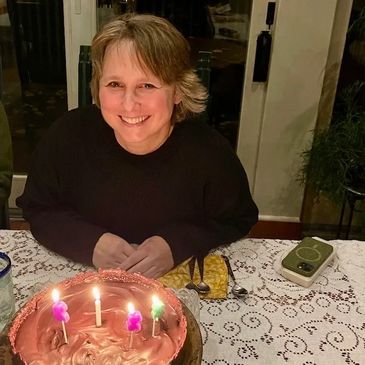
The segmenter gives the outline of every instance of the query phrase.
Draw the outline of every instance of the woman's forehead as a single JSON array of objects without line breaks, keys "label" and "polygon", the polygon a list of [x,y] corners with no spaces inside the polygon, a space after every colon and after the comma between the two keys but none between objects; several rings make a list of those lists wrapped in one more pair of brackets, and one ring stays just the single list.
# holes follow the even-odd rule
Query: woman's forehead
[{"label": "woman's forehead", "polygon": [[105,52],[104,57],[103,63],[105,64],[105,59],[111,56],[121,60],[121,61],[127,57],[129,58],[132,64],[134,64],[137,69],[147,75],[153,75],[153,73],[146,64],[143,60],[142,56],[137,50],[133,42],[129,40],[121,40],[123,41],[118,41],[111,44],[107,47]]},{"label": "woman's forehead", "polygon": [[116,41],[108,45],[105,51],[104,57],[104,61],[108,56],[112,55],[118,58],[118,57],[122,59],[123,58],[128,57],[132,59],[134,61],[138,61],[136,62],[141,63],[141,58],[137,53],[135,46],[133,42],[128,40],[123,40],[121,41]]}]

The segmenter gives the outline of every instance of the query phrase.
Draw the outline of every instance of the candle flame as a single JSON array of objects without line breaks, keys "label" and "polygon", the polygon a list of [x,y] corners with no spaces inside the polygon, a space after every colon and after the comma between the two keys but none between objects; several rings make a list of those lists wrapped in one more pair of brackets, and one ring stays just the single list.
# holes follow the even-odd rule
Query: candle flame
[{"label": "candle flame", "polygon": [[159,298],[155,295],[153,295],[152,298],[152,302],[154,305],[158,305],[162,303]]},{"label": "candle flame", "polygon": [[100,300],[100,292],[98,288],[97,287],[93,287],[93,293],[95,300]]},{"label": "candle flame", "polygon": [[134,303],[129,302],[127,305],[128,309],[128,313],[131,314],[135,312],[135,308],[133,304]]},{"label": "candle flame", "polygon": [[59,301],[60,297],[59,291],[57,289],[53,289],[52,294],[52,298],[55,303]]}]

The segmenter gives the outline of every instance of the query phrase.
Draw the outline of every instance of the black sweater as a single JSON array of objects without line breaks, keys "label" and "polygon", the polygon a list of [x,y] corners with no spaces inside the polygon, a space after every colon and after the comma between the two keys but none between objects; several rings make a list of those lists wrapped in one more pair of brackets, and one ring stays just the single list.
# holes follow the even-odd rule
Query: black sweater
[{"label": "black sweater", "polygon": [[246,235],[257,220],[258,210],[251,197],[245,172],[239,160],[225,139],[207,125],[197,120],[189,120],[176,124],[170,137],[158,150],[146,155],[134,155],[123,149],[117,142],[112,129],[105,123],[98,108],[92,106],[72,111],[53,124],[35,152],[32,165],[23,195],[16,200],[30,224],[34,237],[46,247],[76,261],[90,264],[95,244],[103,233],[110,232],[122,237],[131,243],[141,243],[150,236],[159,235],[171,245],[175,266],[193,254],[200,255],[221,244],[232,242]]}]

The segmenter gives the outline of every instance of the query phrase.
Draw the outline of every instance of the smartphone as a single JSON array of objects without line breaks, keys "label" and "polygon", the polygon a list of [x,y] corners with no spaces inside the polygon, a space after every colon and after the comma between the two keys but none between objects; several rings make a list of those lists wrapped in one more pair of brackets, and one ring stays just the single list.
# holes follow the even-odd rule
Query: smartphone
[{"label": "smartphone", "polygon": [[335,255],[335,247],[320,238],[314,237],[306,237],[292,250],[285,256],[281,263],[281,273],[283,277],[305,287],[309,287],[333,258]]}]

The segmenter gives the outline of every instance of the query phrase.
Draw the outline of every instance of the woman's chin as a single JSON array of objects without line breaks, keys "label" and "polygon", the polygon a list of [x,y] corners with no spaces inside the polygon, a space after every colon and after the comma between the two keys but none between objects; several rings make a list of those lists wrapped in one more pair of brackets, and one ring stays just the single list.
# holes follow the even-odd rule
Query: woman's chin
[{"label": "woman's chin", "polygon": [[122,147],[129,152],[135,154],[146,154],[150,152],[154,149],[150,147],[150,143],[145,140],[147,139],[140,136],[126,136],[124,133],[122,138],[120,135],[116,134],[117,141],[121,147]]}]

